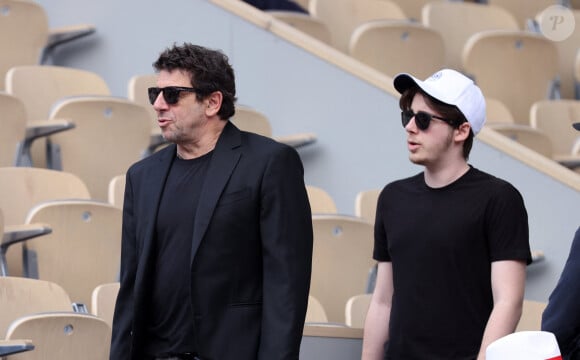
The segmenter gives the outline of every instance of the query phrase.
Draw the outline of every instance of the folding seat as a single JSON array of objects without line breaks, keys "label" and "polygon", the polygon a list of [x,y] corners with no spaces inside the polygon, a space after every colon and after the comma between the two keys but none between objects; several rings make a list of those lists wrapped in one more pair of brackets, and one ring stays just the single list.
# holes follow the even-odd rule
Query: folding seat
[{"label": "folding seat", "polygon": [[[110,96],[110,89],[102,77],[95,73],[84,70],[58,66],[49,66],[31,65],[29,66],[15,66],[6,73],[6,91],[21,100],[25,106],[27,116],[29,120],[38,123],[49,120],[50,112],[56,102],[69,96],[92,95]],[[32,146],[32,164],[23,164],[29,166],[46,167],[48,155],[46,149],[47,143],[43,140],[34,142]],[[71,119],[51,119],[50,122],[61,121],[71,122]]]},{"label": "folding seat", "polygon": [[549,159],[552,159],[553,153],[553,144],[547,134],[542,131],[527,125],[504,123],[499,123],[489,127],[493,130],[517,142],[531,150]]},{"label": "folding seat", "polygon": [[368,190],[363,190],[358,192],[356,196],[355,201],[354,212],[355,216],[359,217],[373,224],[375,223],[376,215],[376,211],[378,200],[381,190],[382,189],[370,189]]},{"label": "folding seat", "polygon": [[121,209],[123,208],[125,186],[126,182],[125,178],[125,174],[117,175],[112,178],[109,183],[108,194],[108,202],[113,205]]},{"label": "folding seat", "polygon": [[18,277],[0,277],[0,310],[0,339],[4,338],[11,323],[23,316],[31,314],[51,312],[69,312],[73,311],[72,303],[68,294],[63,287],[56,283],[48,281]]},{"label": "folding seat", "polygon": [[[30,209],[37,204],[46,201],[58,199],[90,199],[91,195],[85,183],[77,176],[67,172],[31,167],[0,167],[0,209],[4,214],[4,224],[6,225],[1,248],[7,257],[8,269],[3,272],[13,276],[23,276],[22,259],[22,247],[19,241],[34,235],[40,235],[48,232],[50,228],[40,224],[33,226],[29,224],[25,226],[27,215]],[[10,229],[9,233],[6,229]]]},{"label": "folding seat", "polygon": [[314,186],[310,185],[306,185],[307,194],[309,199],[312,214],[337,214],[337,208],[334,200],[327,191],[319,187]]},{"label": "folding seat", "polygon": [[471,37],[466,44],[463,53],[463,67],[465,72],[474,78],[485,96],[497,99],[507,106],[514,117],[516,124],[529,126],[529,112],[533,103],[543,99],[549,99],[553,97],[558,71],[558,55],[553,42],[542,36],[528,32],[520,31],[505,31],[497,30],[479,32]]},{"label": "folding seat", "polygon": [[6,339],[30,339],[34,345],[34,349],[17,355],[18,360],[42,360],[46,359],[75,360],[79,359],[88,360],[105,360],[109,358],[111,335],[111,328],[105,321],[93,315],[69,312],[67,313],[48,313],[23,316],[12,323],[7,332]]},{"label": "folding seat", "polygon": [[88,307],[91,303],[92,292],[98,285],[117,281],[120,268],[122,211],[112,205],[100,201],[84,200],[55,200],[41,203],[32,208],[28,215],[26,223],[49,223],[53,232],[40,238],[31,239],[24,242],[25,266],[25,276],[53,282],[63,287],[75,303],[81,303]]},{"label": "folding seat", "polygon": [[112,283],[100,284],[93,290],[91,300],[91,313],[96,316],[104,320],[112,327],[112,325],[116,300],[120,286],[120,282],[110,282]]},{"label": "folding seat", "polygon": [[345,312],[346,325],[350,327],[357,328],[364,328],[364,324],[370,303],[373,294],[367,293],[355,295],[349,298],[346,303]]},{"label": "folding seat", "polygon": [[543,132],[550,138],[553,148],[553,159],[570,168],[580,167],[580,158],[579,154],[575,154],[574,146],[577,146],[579,140],[578,131],[573,128],[572,124],[580,121],[580,100],[561,99],[563,100],[545,100],[539,101],[533,104],[530,111],[530,125],[534,128]]},{"label": "folding seat", "polygon": [[408,18],[397,4],[391,1],[383,0],[311,0],[309,4],[309,10],[310,14],[324,22],[328,27],[330,31],[333,44],[340,51],[347,53],[351,35],[354,29],[362,23],[373,20],[388,19],[407,20]]},{"label": "folding seat", "polygon": [[[568,9],[565,11],[570,11],[574,19],[574,27],[572,33],[566,38],[553,42],[558,52],[559,62],[559,94],[561,98],[568,99],[580,99],[580,93],[576,93],[576,85],[574,73],[575,62],[578,50],[580,47],[580,9]],[[554,15],[553,11],[541,11],[535,18],[538,24],[551,25],[553,20],[549,18]]]},{"label": "folding seat", "polygon": [[50,119],[67,118],[74,122],[76,127],[72,130],[60,133],[50,137],[51,145],[55,152],[50,159],[48,167],[76,174],[86,183],[94,200],[108,201],[108,188],[111,178],[119,174],[124,174],[131,165],[142,158],[150,143],[151,126],[146,108],[125,99],[109,97],[97,97],[76,97],[64,99],[56,104],[50,116]]},{"label": "folding seat", "polygon": [[308,303],[306,316],[305,323],[324,323],[328,322],[328,320],[325,309],[319,301],[313,296],[309,294]]},{"label": "folding seat", "polygon": [[60,45],[96,32],[94,26],[86,24],[50,29],[46,12],[42,6],[32,0],[0,0],[0,54],[0,90],[4,89],[4,76],[11,67],[21,65],[31,65],[43,63],[53,49]]},{"label": "folding seat", "polygon": [[422,14],[422,23],[427,27],[436,30],[442,35],[445,45],[445,66],[460,71],[463,69],[462,58],[462,51],[469,37],[478,32],[486,30],[502,29],[509,30],[518,30],[519,28],[515,19],[509,12],[500,7],[489,5],[464,2],[460,2],[443,1],[441,2],[431,2],[423,7]]},{"label": "folding seat", "polygon": [[402,21],[382,20],[365,22],[354,29],[351,36],[349,48],[349,54],[353,57],[391,77],[401,72],[408,72],[420,78],[425,78],[444,67],[445,61],[445,51],[444,40],[438,31],[419,24]]},{"label": "folding seat", "polygon": [[347,300],[352,296],[365,292],[369,274],[376,262],[372,258],[374,225],[355,217],[336,215],[313,215],[313,229],[314,233],[313,250],[313,263],[310,294],[318,299],[325,309],[329,322],[345,324],[345,308]]}]

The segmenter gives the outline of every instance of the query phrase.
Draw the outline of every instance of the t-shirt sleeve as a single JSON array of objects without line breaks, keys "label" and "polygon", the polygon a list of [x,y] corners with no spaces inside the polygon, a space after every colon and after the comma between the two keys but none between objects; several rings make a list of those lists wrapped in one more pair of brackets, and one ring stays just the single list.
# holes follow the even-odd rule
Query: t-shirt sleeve
[{"label": "t-shirt sleeve", "polygon": [[529,237],[528,218],[523,199],[518,190],[510,184],[502,181],[502,185],[497,187],[497,191],[491,199],[486,212],[486,224],[487,238],[489,243],[490,261],[512,260],[522,260],[531,263],[531,255],[529,243]]},{"label": "t-shirt sleeve", "polygon": [[386,236],[385,224],[384,219],[385,212],[384,205],[386,200],[385,189],[380,193],[377,205],[376,216],[374,228],[374,242],[373,259],[374,259],[380,262],[391,261],[391,258],[388,249],[388,244]]}]

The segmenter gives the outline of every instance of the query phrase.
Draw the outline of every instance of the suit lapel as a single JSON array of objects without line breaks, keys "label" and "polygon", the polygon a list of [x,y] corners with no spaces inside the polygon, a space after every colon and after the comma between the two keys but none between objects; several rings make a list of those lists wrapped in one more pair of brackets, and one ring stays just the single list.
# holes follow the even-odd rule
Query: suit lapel
[{"label": "suit lapel", "polygon": [[152,268],[147,264],[150,259],[153,251],[153,242],[155,231],[156,218],[162,194],[168,174],[176,153],[176,146],[172,144],[161,150],[157,160],[145,172],[143,177],[143,188],[147,190],[148,196],[140,198],[144,205],[140,207],[141,211],[138,215],[144,220],[140,223],[144,225],[142,250],[144,262],[139,268],[136,280],[137,284],[148,277],[142,272]]},{"label": "suit lapel", "polygon": [[205,234],[218,201],[233,171],[241,156],[241,133],[235,126],[228,121],[217,142],[207,173],[202,190],[195,218],[192,245],[191,261],[192,263],[201,242]]}]

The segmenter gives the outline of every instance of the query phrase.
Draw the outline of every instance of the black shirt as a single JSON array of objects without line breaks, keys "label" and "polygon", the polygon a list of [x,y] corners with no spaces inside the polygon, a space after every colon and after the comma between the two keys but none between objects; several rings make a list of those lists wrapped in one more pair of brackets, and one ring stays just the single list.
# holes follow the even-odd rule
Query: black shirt
[{"label": "black shirt", "polygon": [[191,249],[195,214],[212,151],[201,157],[189,160],[175,159],[165,184],[157,216],[155,245],[157,257],[155,271],[152,272],[152,284],[147,331],[147,337],[145,353],[153,357],[181,353],[194,353],[196,348],[193,320],[193,312],[190,300],[191,263]]}]

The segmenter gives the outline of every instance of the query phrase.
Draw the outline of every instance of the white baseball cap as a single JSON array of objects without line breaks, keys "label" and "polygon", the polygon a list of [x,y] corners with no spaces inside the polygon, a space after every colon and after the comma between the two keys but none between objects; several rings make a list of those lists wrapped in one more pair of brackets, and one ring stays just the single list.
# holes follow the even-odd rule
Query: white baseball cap
[{"label": "white baseball cap", "polygon": [[520,331],[505,336],[491,343],[486,349],[486,360],[503,360],[507,359],[514,360],[562,360],[560,350],[554,333],[543,331]]},{"label": "white baseball cap", "polygon": [[478,133],[484,125],[486,117],[486,110],[485,99],[479,87],[469,78],[457,71],[450,69],[442,69],[429,77],[424,82],[407,73],[401,73],[396,75],[394,79],[394,86],[398,92],[402,94],[406,90],[415,85],[432,97],[446,104],[456,106],[462,113],[469,123],[474,134]]}]

